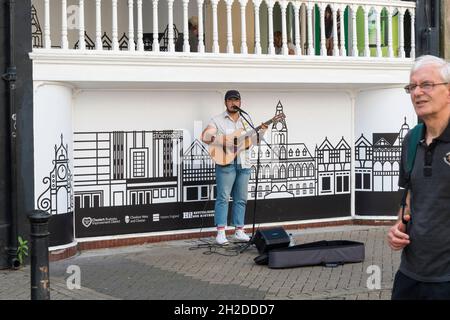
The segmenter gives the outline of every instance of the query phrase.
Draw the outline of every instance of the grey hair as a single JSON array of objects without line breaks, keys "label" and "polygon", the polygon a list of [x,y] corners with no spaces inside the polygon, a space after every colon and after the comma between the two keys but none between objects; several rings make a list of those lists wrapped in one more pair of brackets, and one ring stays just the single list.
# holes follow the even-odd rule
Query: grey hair
[{"label": "grey hair", "polygon": [[429,55],[423,55],[415,60],[415,62],[411,70],[411,74],[412,74],[421,68],[427,65],[433,65],[437,67],[444,82],[450,82],[450,63],[447,62],[443,59],[435,56]]}]

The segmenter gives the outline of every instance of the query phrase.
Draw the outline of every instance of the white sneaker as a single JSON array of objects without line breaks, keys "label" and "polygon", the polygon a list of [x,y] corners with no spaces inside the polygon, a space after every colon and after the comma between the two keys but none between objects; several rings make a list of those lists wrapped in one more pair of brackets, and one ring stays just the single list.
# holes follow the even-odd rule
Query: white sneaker
[{"label": "white sneaker", "polygon": [[216,243],[219,245],[225,245],[229,243],[227,238],[226,237],[225,230],[218,230],[217,233],[216,239]]},{"label": "white sneaker", "polygon": [[237,229],[235,233],[234,238],[239,241],[247,242],[251,239],[250,238],[243,230],[244,229]]}]

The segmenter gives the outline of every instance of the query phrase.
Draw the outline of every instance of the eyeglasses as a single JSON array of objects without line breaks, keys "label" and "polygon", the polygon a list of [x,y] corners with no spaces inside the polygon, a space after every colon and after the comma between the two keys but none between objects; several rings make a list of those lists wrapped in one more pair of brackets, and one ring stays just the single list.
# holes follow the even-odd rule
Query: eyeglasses
[{"label": "eyeglasses", "polygon": [[404,87],[406,93],[409,94],[414,91],[417,87],[420,87],[422,91],[428,92],[432,90],[433,90],[434,87],[438,85],[447,85],[448,83],[449,82],[437,83],[425,82],[418,85],[416,84],[410,84]]}]

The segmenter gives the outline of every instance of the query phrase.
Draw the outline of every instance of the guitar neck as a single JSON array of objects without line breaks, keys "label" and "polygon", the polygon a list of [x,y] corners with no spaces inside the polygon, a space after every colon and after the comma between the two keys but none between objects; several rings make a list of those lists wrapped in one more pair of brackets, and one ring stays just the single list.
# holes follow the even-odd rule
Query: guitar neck
[{"label": "guitar neck", "polygon": [[[263,123],[265,126],[268,126],[275,120],[271,119]],[[257,126],[254,130],[255,131],[257,132],[258,131],[262,128],[262,125]]]}]

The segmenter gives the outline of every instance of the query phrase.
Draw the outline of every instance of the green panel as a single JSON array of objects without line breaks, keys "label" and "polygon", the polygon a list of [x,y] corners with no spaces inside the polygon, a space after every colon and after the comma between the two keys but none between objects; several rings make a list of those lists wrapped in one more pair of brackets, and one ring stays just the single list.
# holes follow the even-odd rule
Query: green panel
[{"label": "green panel", "polygon": [[357,10],[356,24],[357,22],[357,44],[359,55],[359,56],[363,56],[364,54],[364,43],[365,39],[364,38],[364,30],[365,32],[364,25],[364,13],[362,9]]},{"label": "green panel", "polygon": [[398,14],[396,14],[393,18],[392,25],[393,23],[392,29],[393,27],[393,44],[394,56],[397,57],[398,57],[399,42],[399,37],[398,18]]},{"label": "green panel", "polygon": [[316,4],[314,9],[315,19],[315,53],[316,55],[320,55],[320,46],[321,46],[320,42],[321,36],[320,17],[320,13],[318,5]]},{"label": "green panel", "polygon": [[347,54],[348,56],[349,54],[349,38],[348,34],[349,12],[349,8],[347,7],[344,12],[344,22],[345,42],[345,46]]}]

